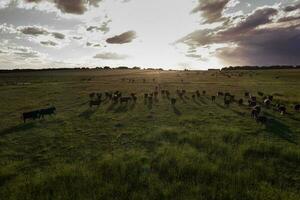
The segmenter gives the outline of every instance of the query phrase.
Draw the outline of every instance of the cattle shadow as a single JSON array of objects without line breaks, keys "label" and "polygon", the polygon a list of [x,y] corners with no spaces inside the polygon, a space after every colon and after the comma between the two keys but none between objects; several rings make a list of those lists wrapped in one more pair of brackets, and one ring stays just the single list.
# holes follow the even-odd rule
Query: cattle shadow
[{"label": "cattle shadow", "polygon": [[177,115],[179,116],[183,114],[181,112],[176,106],[172,106],[173,112]]},{"label": "cattle shadow", "polygon": [[110,111],[114,110],[114,109],[116,106],[118,104],[113,102],[107,107],[106,112],[110,112]]},{"label": "cattle shadow", "polygon": [[200,102],[207,105],[207,101],[206,103],[202,98],[203,97],[200,97],[198,98]]},{"label": "cattle shadow", "polygon": [[0,136],[4,136],[10,134],[18,132],[26,131],[31,129],[35,127],[35,123],[33,122],[29,122],[31,123],[26,123],[20,124],[16,126],[10,127],[0,131]]},{"label": "cattle shadow", "polygon": [[215,103],[217,106],[223,109],[229,108],[218,103]]},{"label": "cattle shadow", "polygon": [[180,97],[180,98],[184,104],[187,104],[187,102],[184,97]]},{"label": "cattle shadow", "polygon": [[201,103],[199,102],[194,98],[193,97],[193,102],[199,106],[201,106]]},{"label": "cattle shadow", "polygon": [[90,119],[91,117],[96,111],[95,109],[88,109],[83,112],[79,114],[79,117],[87,119]]},{"label": "cattle shadow", "polygon": [[297,144],[295,136],[293,133],[293,132],[289,127],[278,120],[274,118],[275,117],[267,113],[264,114],[267,116],[268,116],[268,120],[266,124],[265,125],[265,130],[269,133],[287,141],[294,144]]},{"label": "cattle shadow", "polygon": [[129,110],[134,110],[136,106],[136,102],[134,102],[129,106]]},{"label": "cattle shadow", "polygon": [[151,109],[152,111],[153,105],[152,103],[148,103],[147,106],[147,107],[150,111]]},{"label": "cattle shadow", "polygon": [[116,113],[123,113],[128,111],[128,104],[121,104],[113,111]]}]

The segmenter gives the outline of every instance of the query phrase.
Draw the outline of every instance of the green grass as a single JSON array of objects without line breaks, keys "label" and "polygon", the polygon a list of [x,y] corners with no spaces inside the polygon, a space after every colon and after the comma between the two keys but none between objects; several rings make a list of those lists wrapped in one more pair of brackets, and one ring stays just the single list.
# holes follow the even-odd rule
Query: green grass
[{"label": "green grass", "polygon": [[[231,79],[219,72],[196,72],[113,70],[102,71],[90,70],[50,71],[0,74],[0,199],[8,200],[13,199],[136,199],[250,199],[300,199],[300,122],[300,113],[293,112],[291,105],[300,102],[300,70],[237,71],[230,73]],[[228,108],[224,107],[221,97],[214,104],[209,100],[217,91],[230,92],[241,98],[246,90],[255,94],[260,90],[266,94],[273,94],[276,102],[284,102],[288,107],[288,115],[282,116],[271,109],[263,108],[263,113],[270,119],[266,125],[257,124],[250,116],[250,109],[246,106],[232,105]],[[88,105],[88,93],[110,91],[121,90],[123,94],[138,93],[138,101],[136,105],[113,105],[109,102],[91,110]],[[143,93],[153,91],[159,83],[163,89],[169,89],[172,97],[176,97],[176,89],[186,89],[190,98],[183,101],[178,98],[176,106],[172,107],[167,99],[159,96],[159,101],[154,103],[152,108],[144,104]],[[57,106],[57,115],[40,120],[23,123],[19,116],[23,112],[46,107],[51,105]],[[193,101],[190,94],[197,90],[207,90],[207,95]],[[124,79],[135,79],[135,83],[129,83]]]}]

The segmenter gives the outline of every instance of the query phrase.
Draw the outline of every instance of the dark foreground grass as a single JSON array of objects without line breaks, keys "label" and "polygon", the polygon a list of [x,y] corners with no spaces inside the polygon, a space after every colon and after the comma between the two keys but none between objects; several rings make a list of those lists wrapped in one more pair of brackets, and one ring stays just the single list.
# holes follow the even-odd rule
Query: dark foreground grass
[{"label": "dark foreground grass", "polygon": [[[128,71],[80,71],[34,72],[11,74],[0,74],[0,199],[141,199],[263,199],[300,199],[300,150],[299,145],[300,123],[300,114],[292,111],[291,106],[300,100],[300,71],[290,70],[278,71],[230,72],[231,78],[216,72],[178,72]],[[258,91],[274,95],[276,101],[284,102],[288,107],[289,114],[283,117],[271,109],[263,108],[263,112],[269,119],[267,125],[260,125],[250,118],[247,106],[232,105],[227,109],[220,98],[216,103],[211,103],[209,96],[218,91],[228,91],[241,98],[245,90],[254,93]],[[126,94],[137,92],[139,99],[137,104],[115,105],[105,101],[99,108],[89,109],[88,104],[88,93],[93,92],[102,92],[110,90],[119,90]],[[157,84],[171,91],[174,97],[176,89],[187,89],[189,98],[179,99],[176,106],[172,107],[167,99],[162,97],[151,106],[143,104],[142,93],[153,91]],[[19,115],[24,111],[50,106],[57,106],[57,115],[43,120],[33,121],[23,124]],[[192,100],[191,91],[206,89],[208,95]],[[122,78],[135,78],[135,83],[130,83]]]}]

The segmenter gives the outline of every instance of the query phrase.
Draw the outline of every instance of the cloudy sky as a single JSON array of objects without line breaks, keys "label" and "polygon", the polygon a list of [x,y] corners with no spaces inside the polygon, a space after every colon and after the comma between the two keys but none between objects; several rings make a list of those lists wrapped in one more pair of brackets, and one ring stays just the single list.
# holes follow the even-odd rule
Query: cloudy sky
[{"label": "cloudy sky", "polygon": [[158,0],[0,0],[0,69],[21,68],[73,67],[86,66],[94,67],[108,65],[114,67],[122,65],[131,67],[136,66],[146,67],[184,69],[203,69],[234,65],[257,65],[300,64],[300,0]]}]

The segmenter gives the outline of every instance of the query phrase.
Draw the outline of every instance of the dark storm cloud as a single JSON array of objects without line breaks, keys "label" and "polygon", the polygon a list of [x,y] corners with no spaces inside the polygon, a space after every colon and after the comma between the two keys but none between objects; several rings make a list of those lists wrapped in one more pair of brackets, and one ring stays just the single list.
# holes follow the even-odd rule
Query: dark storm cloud
[{"label": "dark storm cloud", "polygon": [[129,43],[133,41],[137,36],[136,37],[136,32],[134,31],[127,31],[129,32],[125,32],[119,35],[117,35],[113,37],[107,39],[106,42],[112,44],[120,44]]},{"label": "dark storm cloud", "polygon": [[64,39],[65,37],[65,35],[61,33],[55,32],[53,32],[52,35],[57,39]]},{"label": "dark storm cloud", "polygon": [[300,3],[296,3],[298,4],[288,6],[284,8],[284,11],[287,12],[296,11],[294,10],[300,9]]},{"label": "dark storm cloud", "polygon": [[199,5],[191,11],[194,13],[200,12],[202,16],[203,17],[205,18],[205,22],[207,23],[211,23],[216,22],[222,20],[222,14],[226,6],[229,2],[231,0],[199,0]]},{"label": "dark storm cloud", "polygon": [[42,41],[40,42],[42,45],[49,46],[57,46],[57,43],[56,43],[52,41]]},{"label": "dark storm cloud", "polygon": [[[49,2],[53,2],[55,5],[61,12],[66,13],[75,14],[80,15],[87,11],[87,7],[90,6],[92,6],[97,7],[102,0],[48,0]],[[26,2],[31,3],[39,3],[47,0],[25,0]]]},{"label": "dark storm cloud", "polygon": [[121,55],[116,53],[106,52],[104,53],[100,53],[95,55],[93,58],[97,59],[110,60],[122,60],[128,58],[128,56],[126,55]]},{"label": "dark storm cloud", "polygon": [[43,35],[47,35],[51,34],[54,38],[62,40],[65,39],[65,35],[61,33],[57,32],[51,32],[41,27],[31,26],[27,27],[23,27],[19,28],[19,31],[24,34],[29,35],[36,36]]},{"label": "dark storm cloud", "polygon": [[257,65],[288,64],[300,64],[300,38],[299,23],[294,25],[287,23],[283,26],[274,22],[273,17],[276,17],[279,11],[273,8],[265,7],[256,10],[238,23],[236,24],[231,24],[213,29],[205,29],[196,31],[186,36],[178,41],[180,43],[184,43],[192,48],[203,47],[216,44],[226,44],[229,46],[218,49],[216,55],[227,63],[240,64],[238,65],[249,64]]}]

